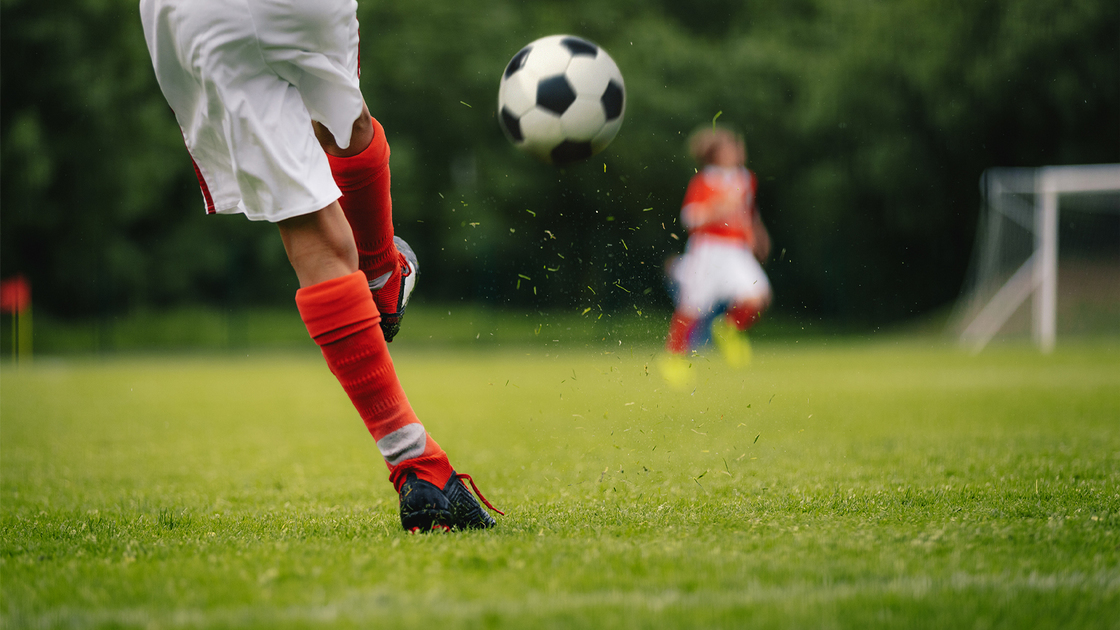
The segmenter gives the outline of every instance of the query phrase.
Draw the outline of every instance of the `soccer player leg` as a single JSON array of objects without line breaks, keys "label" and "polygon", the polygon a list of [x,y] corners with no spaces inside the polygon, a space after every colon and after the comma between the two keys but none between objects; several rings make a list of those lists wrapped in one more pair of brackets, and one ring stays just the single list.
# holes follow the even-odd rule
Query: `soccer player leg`
[{"label": "soccer player leg", "polygon": [[676,305],[667,334],[665,348],[668,353],[678,355],[687,355],[692,348],[692,342],[697,324],[705,314],[702,295],[707,291],[703,285],[702,270],[698,268],[700,261],[697,260],[696,252],[691,249],[666,265],[666,275],[676,287],[675,301]]},{"label": "soccer player leg", "polygon": [[666,340],[666,353],[658,358],[657,363],[662,376],[674,389],[684,389],[692,380],[691,362],[688,356],[690,342],[699,318],[679,309],[673,315]]},{"label": "soccer player leg", "polygon": [[454,473],[445,453],[427,433],[413,411],[400,385],[378,323],[380,318],[363,273],[357,270],[356,255],[349,227],[338,204],[334,203],[321,211],[283,221],[278,224],[290,259],[302,286],[296,293],[297,306],[309,333],[320,347],[329,367],[346,392],[376,441],[390,471],[390,479],[400,492],[408,481],[421,488],[402,497],[402,524],[408,529],[448,528],[454,524],[450,506],[440,489],[452,480]]},{"label": "soccer player leg", "polygon": [[695,327],[699,320],[697,316],[686,311],[679,309],[673,313],[667,335],[665,347],[667,352],[679,355],[687,355],[691,348],[690,343]]},{"label": "soccer player leg", "polygon": [[692,363],[688,356],[694,345],[698,324],[704,320],[712,306],[708,297],[709,290],[704,277],[703,265],[695,250],[689,249],[674,266],[671,272],[679,287],[678,303],[671,320],[665,344],[666,353],[658,358],[658,366],[664,379],[675,389],[685,389],[693,380]]},{"label": "soccer player leg", "polygon": [[726,317],[727,322],[738,330],[744,332],[748,331],[760,318],[766,306],[766,302],[760,299],[739,301],[727,310]]},{"label": "soccer player leg", "polygon": [[360,270],[365,274],[382,319],[381,325],[386,341],[391,342],[399,329],[399,322],[418,271],[415,257],[406,244],[398,249],[394,235],[390,186],[391,177],[389,165],[390,149],[382,127],[363,106],[362,114],[355,123],[350,148],[339,149],[323,126],[316,124],[316,132],[327,153],[333,175],[342,193],[339,202],[352,229],[358,250]]},{"label": "soccer player leg", "polygon": [[731,314],[733,309],[729,309],[726,317],[721,319],[712,325],[712,335],[717,347],[727,364],[736,368],[744,367],[749,364],[751,357],[751,347],[744,329],[738,329],[733,322],[733,318]]},{"label": "soccer player leg", "polygon": [[771,294],[770,285],[761,267],[753,257],[744,250],[739,256],[730,277],[734,301],[728,309],[722,321],[713,327],[713,335],[719,348],[727,363],[733,367],[743,367],[750,363],[752,351],[746,332],[756,323],[769,303]]},{"label": "soccer player leg", "polygon": [[772,297],[772,290],[766,274],[755,258],[748,251],[743,251],[739,256],[734,282],[734,301],[727,311],[726,318],[728,322],[740,331],[747,331],[758,321],[762,313],[770,304]]},{"label": "soccer player leg", "polygon": [[258,18],[264,25],[265,55],[271,68],[297,88],[312,119],[315,137],[327,155],[332,175],[342,194],[339,202],[351,227],[358,249],[360,270],[364,272],[381,316],[381,326],[387,341],[393,341],[408,293],[414,285],[417,271],[414,257],[410,260],[395,246],[390,193],[389,148],[383,129],[370,115],[360,91],[359,72],[357,5],[353,0],[321,0],[316,2],[276,5],[282,8],[262,10]]}]

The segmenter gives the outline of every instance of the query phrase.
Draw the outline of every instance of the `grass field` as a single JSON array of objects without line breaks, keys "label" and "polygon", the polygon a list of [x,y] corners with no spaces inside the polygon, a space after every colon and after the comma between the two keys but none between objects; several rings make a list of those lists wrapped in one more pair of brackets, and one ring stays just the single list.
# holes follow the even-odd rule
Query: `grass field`
[{"label": "grass field", "polygon": [[737,627],[1120,628],[1120,347],[1113,343],[1064,346],[1047,358],[1027,348],[997,348],[973,358],[930,341],[891,339],[876,342],[821,340],[758,344],[751,368],[732,372],[714,357],[695,360],[695,391],[670,392],[653,370],[655,348],[617,344],[569,349],[564,343],[443,349],[418,345],[394,347],[398,370],[416,409],[461,472],[471,473],[489,499],[507,513],[494,531],[415,536],[400,531],[394,496],[373,442],[314,351],[175,356],[40,357],[22,370],[5,363],[0,380],[1,619],[4,627],[284,627],[595,628]]}]

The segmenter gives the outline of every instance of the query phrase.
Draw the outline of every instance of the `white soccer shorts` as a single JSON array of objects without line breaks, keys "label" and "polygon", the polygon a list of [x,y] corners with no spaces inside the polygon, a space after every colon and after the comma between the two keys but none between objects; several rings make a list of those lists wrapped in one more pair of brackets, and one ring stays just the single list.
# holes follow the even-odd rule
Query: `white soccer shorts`
[{"label": "white soccer shorts", "polygon": [[719,304],[729,304],[768,297],[771,292],[771,287],[765,272],[746,246],[738,242],[712,237],[690,238],[686,251],[672,271],[673,277],[680,284],[678,309],[700,316],[708,315]]},{"label": "white soccer shorts", "polygon": [[358,80],[358,27],[355,0],[140,0],[141,17],[157,80],[178,121],[198,174],[208,213],[242,213],[252,220],[278,221],[322,209],[341,196],[325,154],[314,135],[311,120],[325,124],[342,148],[349,145],[353,122],[360,116],[363,102]]}]

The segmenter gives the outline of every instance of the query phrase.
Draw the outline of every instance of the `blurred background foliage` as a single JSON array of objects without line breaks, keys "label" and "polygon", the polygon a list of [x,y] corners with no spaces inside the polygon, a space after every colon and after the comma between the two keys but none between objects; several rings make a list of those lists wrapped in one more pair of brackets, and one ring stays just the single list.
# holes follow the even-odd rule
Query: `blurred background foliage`
[{"label": "blurred background foliage", "polygon": [[[760,205],[776,245],[768,267],[777,292],[776,309],[869,327],[928,313],[955,299],[969,261],[979,202],[978,178],[985,167],[1120,162],[1120,4],[1112,0],[798,0],[777,3],[736,0],[536,0],[418,0],[402,3],[361,0],[363,91],[391,141],[396,230],[417,249],[424,271],[424,299],[564,311],[669,308],[661,274],[665,258],[683,250],[684,234],[676,221],[685,185],[695,168],[683,150],[686,135],[715,118],[746,133],[751,167],[760,177]],[[136,0],[1,0],[0,274],[26,273],[33,283],[37,309],[66,319],[165,307],[290,305],[296,285],[274,227],[234,217],[207,217],[179,131],[157,87],[143,41]],[[533,162],[507,144],[494,118],[498,79],[508,59],[533,38],[560,32],[582,35],[606,47],[624,74],[628,96],[626,121],[611,147],[584,163],[561,170]]]}]

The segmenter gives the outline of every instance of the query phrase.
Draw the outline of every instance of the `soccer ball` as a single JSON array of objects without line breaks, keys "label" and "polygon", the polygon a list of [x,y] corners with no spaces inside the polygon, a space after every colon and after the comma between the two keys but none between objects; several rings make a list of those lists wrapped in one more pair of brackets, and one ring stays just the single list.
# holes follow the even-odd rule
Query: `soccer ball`
[{"label": "soccer ball", "polygon": [[514,145],[547,163],[563,165],[587,158],[604,149],[615,137],[623,120],[626,99],[623,79],[617,65],[602,48],[584,39],[568,35],[554,35],[535,40],[515,54],[503,72],[498,95],[498,118],[503,131]]}]

